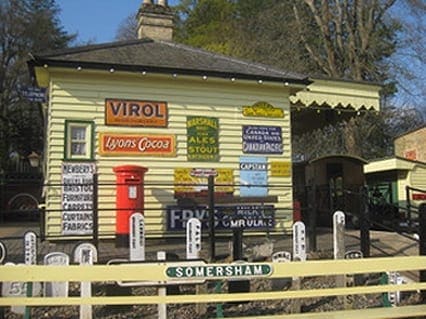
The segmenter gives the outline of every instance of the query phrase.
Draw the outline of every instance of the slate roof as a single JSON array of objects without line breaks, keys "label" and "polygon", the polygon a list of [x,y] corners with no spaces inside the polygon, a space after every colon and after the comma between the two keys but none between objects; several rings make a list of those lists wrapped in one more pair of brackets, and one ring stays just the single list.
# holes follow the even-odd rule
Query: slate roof
[{"label": "slate roof", "polygon": [[242,60],[196,48],[172,42],[144,38],[139,40],[123,41],[77,47],[40,55],[36,55],[28,63],[31,69],[35,67],[44,65],[73,68],[78,67],[93,69],[108,69],[113,68],[117,71],[147,72],[189,75],[203,75],[230,78],[261,80],[279,82],[299,83],[306,85],[310,83],[306,75],[282,70],[267,65]]}]

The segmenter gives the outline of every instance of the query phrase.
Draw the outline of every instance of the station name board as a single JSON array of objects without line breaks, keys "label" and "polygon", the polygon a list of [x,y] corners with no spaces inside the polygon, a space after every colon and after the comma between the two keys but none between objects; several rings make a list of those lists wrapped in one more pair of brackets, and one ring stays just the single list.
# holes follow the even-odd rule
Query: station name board
[{"label": "station name board", "polygon": [[166,275],[170,278],[206,278],[213,279],[211,278],[242,277],[246,278],[249,277],[264,277],[272,274],[272,267],[268,264],[233,264],[229,265],[208,265],[190,266],[192,265],[173,266],[166,269]]}]

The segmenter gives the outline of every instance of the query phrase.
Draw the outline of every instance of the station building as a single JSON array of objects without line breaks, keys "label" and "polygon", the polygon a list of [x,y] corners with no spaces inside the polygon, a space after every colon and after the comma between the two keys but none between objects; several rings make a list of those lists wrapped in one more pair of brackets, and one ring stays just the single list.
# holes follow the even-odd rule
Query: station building
[{"label": "station building", "polygon": [[[46,125],[44,164],[46,213],[44,219],[44,231],[48,238],[68,238],[74,236],[88,236],[95,232],[102,238],[117,236],[117,195],[132,199],[143,197],[143,205],[135,209],[145,214],[145,236],[167,236],[182,235],[186,220],[191,217],[206,218],[206,197],[208,176],[215,175],[215,196],[219,206],[217,213],[222,216],[238,213],[239,219],[255,218],[245,227],[282,234],[291,231],[293,211],[291,125],[291,113],[294,107],[308,109],[313,106],[359,110],[379,110],[380,85],[331,79],[320,79],[215,53],[173,42],[173,14],[165,1],[156,4],[145,0],[138,13],[139,39],[135,40],[83,46],[35,56],[28,63],[38,85],[48,89],[48,102],[44,106]],[[229,222],[221,224],[223,232],[229,226]],[[98,186],[93,189],[94,174]],[[128,181],[133,187],[122,188]],[[97,204],[94,208],[94,196]]]}]

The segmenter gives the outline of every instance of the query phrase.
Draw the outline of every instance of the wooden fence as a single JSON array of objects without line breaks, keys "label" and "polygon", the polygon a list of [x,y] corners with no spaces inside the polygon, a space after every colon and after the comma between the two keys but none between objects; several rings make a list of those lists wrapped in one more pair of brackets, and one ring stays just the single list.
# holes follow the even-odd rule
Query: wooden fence
[{"label": "wooden fence", "polygon": [[[90,265],[50,266],[34,265],[17,267],[5,265],[0,266],[0,282],[41,282],[64,281],[75,282],[148,281],[155,285],[159,283],[184,282],[211,280],[216,281],[250,279],[260,278],[270,280],[281,278],[323,276],[352,276],[358,274],[367,274],[389,272],[418,271],[422,272],[426,271],[426,256],[414,256],[410,257],[373,258],[346,260],[319,260],[300,262],[272,263],[221,264],[215,263],[208,264],[200,261],[160,262],[108,265]],[[349,287],[337,285],[333,288],[249,292],[239,293],[205,293],[173,295],[137,296],[50,297],[0,297],[0,306],[59,306],[92,305],[132,305],[151,304],[155,305],[176,304],[212,304],[228,302],[270,300],[300,300],[304,298],[320,298],[333,296],[342,297],[350,295],[378,294],[396,292],[410,292],[423,291],[423,297],[426,290],[426,281],[400,284],[374,284]],[[303,313],[257,316],[256,318],[396,318],[421,317],[426,314],[426,303],[415,305],[360,309],[341,309],[336,311],[319,313]],[[244,267],[235,271],[236,264]],[[237,317],[240,319],[253,317]]]}]

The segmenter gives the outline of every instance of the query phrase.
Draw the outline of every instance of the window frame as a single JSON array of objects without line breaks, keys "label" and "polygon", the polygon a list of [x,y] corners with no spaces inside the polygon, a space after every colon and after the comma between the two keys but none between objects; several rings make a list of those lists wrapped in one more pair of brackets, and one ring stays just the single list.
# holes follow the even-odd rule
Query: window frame
[{"label": "window frame", "polygon": [[[64,160],[71,161],[94,160],[94,121],[76,120],[69,119],[65,120],[64,139]],[[76,155],[71,154],[71,150],[72,150],[71,146],[72,142],[71,137],[71,131],[72,127],[84,127],[86,131],[85,141],[86,145],[86,155]]]}]

